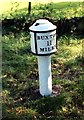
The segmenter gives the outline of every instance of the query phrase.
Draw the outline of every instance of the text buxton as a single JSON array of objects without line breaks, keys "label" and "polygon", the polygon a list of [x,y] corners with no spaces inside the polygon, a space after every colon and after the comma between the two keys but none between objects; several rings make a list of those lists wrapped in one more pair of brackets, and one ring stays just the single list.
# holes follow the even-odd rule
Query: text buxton
[{"label": "text buxton", "polygon": [[37,36],[37,40],[48,40],[53,39],[56,35],[56,33],[48,36]]}]

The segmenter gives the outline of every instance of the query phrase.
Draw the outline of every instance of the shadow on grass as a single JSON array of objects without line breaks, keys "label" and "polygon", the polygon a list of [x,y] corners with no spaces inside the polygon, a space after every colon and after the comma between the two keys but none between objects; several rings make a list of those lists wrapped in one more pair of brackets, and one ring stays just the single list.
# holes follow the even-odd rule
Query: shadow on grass
[{"label": "shadow on grass", "polygon": [[2,120],[11,120],[13,119],[16,120],[14,119],[19,120],[31,120],[36,118],[36,120],[42,120],[43,118],[48,119],[50,117],[51,120],[55,119],[59,113],[59,111],[62,107],[63,106],[65,105],[65,96],[61,94],[58,96],[54,97],[46,96],[48,97],[43,97],[38,93],[34,92],[34,88],[30,88],[28,89],[22,92],[24,92],[21,96],[20,95],[21,99],[14,99],[14,104],[13,101],[10,103],[11,102],[7,103],[6,109],[5,107],[4,109],[6,113]]}]

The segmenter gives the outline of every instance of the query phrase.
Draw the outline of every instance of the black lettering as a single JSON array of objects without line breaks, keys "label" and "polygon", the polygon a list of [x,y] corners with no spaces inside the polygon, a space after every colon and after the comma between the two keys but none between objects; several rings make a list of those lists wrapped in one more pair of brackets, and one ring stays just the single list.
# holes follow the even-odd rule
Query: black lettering
[{"label": "black lettering", "polygon": [[45,38],[45,36],[41,36],[41,39],[44,40]]},{"label": "black lettering", "polygon": [[46,35],[46,39],[49,39],[48,35],[47,37]]},{"label": "black lettering", "polygon": [[50,39],[52,39],[52,35],[50,35]]},{"label": "black lettering", "polygon": [[40,48],[40,52],[44,52],[44,48]]},{"label": "black lettering", "polygon": [[[50,40],[54,38],[56,35],[56,33],[48,36],[37,36],[37,40],[49,40],[50,38]],[[52,44],[51,40],[50,43],[49,42],[47,46],[53,45]]]},{"label": "black lettering", "polygon": [[50,39],[54,38],[56,34],[55,32],[55,34],[51,34],[50,37]]},{"label": "black lettering", "polygon": [[50,45],[52,45],[52,41],[50,39]]},{"label": "black lettering", "polygon": [[47,42],[47,46],[51,46],[52,44],[52,40],[48,41]]},{"label": "black lettering", "polygon": [[49,46],[49,41],[47,41],[47,46]]},{"label": "black lettering", "polygon": [[48,47],[48,51],[51,51],[50,47]]},{"label": "black lettering", "polygon": [[54,46],[52,46],[52,51],[54,48]]},{"label": "black lettering", "polygon": [[47,52],[47,48],[45,48],[45,52]]},{"label": "black lettering", "polygon": [[37,40],[40,40],[40,36],[37,36]]},{"label": "black lettering", "polygon": [[53,39],[56,35],[56,32],[53,36]]}]

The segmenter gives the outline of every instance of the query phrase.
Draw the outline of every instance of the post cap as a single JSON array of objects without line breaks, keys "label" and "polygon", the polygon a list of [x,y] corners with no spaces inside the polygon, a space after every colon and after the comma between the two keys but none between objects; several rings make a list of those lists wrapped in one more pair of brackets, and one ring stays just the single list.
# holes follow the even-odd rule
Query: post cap
[{"label": "post cap", "polygon": [[46,31],[55,30],[56,28],[56,26],[52,24],[52,23],[45,19],[40,19],[36,21],[33,25],[29,27],[29,30],[35,32],[33,31],[38,31],[36,32],[41,31]]}]

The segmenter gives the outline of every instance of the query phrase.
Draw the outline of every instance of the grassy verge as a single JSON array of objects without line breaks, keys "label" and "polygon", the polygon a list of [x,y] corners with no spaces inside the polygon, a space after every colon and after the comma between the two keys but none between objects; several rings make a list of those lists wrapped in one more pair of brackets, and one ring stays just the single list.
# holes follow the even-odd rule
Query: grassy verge
[{"label": "grassy verge", "polygon": [[[28,6],[28,2],[23,1],[25,2],[22,1],[22,3],[20,0],[12,1],[8,0],[4,0],[0,2],[1,4],[1,9],[2,7],[0,14],[2,13],[3,14],[6,12],[10,12],[11,11],[11,7],[12,8],[16,9],[16,7],[19,9],[27,8]],[[51,2],[51,0],[46,1],[40,0],[40,2],[37,0],[34,2],[33,0],[32,5],[41,4],[39,3],[46,4]],[[66,2],[66,0],[52,0],[52,2],[56,3],[61,2]],[[83,0],[82,0],[76,0],[76,2],[80,2],[78,1],[83,2]],[[16,3],[20,4],[18,5],[18,7]],[[68,1],[69,3],[69,0]],[[73,3],[73,0],[72,1]],[[75,3],[75,0],[74,1]]]},{"label": "grassy verge", "polygon": [[3,70],[2,74],[3,80],[3,119],[9,119],[24,120],[28,119],[29,120],[33,120],[31,119],[38,120],[47,119],[54,120],[52,119],[61,120],[65,119],[68,120],[75,120],[73,119],[80,120],[78,119],[83,120],[84,116],[83,117],[84,110],[82,109],[84,106],[84,100],[83,102],[84,94],[83,74],[82,67],[83,63],[82,62],[82,48],[81,44],[83,40],[81,37],[69,36],[62,36],[58,41],[58,52],[54,55],[52,55],[52,69],[53,81],[53,85],[59,85],[61,86],[61,90],[60,94],[56,97],[42,97],[35,93],[35,90],[38,89],[38,74],[37,57],[32,55],[30,52],[30,42],[28,33],[23,32],[15,36],[13,34],[9,35],[4,35],[3,38]]},{"label": "grassy verge", "polygon": [[21,8],[20,10],[19,5],[21,4],[17,3],[12,3],[14,4],[13,8],[12,6],[10,12],[7,12],[2,14],[2,18],[0,19],[8,18],[6,19],[10,19],[17,18],[15,19],[27,18],[27,20],[31,18],[35,20],[35,18],[47,17],[51,17],[52,19],[54,18],[59,20],[59,19],[63,18],[67,18],[69,19],[75,17],[82,17],[84,15],[84,11],[83,6],[84,2],[73,2],[75,3],[71,2],[65,2],[61,3],[53,3],[43,4],[39,3],[41,4],[37,4],[34,6],[33,4],[32,8],[31,15],[29,18],[28,11],[27,7]]}]

